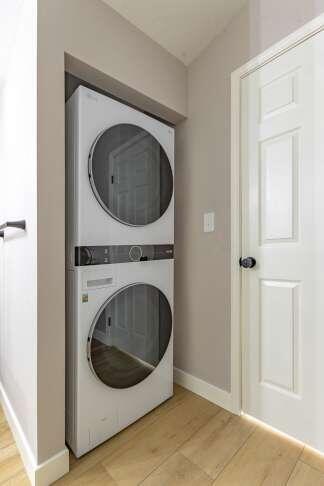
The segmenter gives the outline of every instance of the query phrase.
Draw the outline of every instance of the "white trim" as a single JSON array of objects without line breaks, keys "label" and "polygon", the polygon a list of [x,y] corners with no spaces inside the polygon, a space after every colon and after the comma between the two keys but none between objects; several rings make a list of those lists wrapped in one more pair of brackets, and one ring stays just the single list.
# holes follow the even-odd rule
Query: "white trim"
[{"label": "white trim", "polygon": [[242,406],[242,340],[241,317],[241,273],[238,262],[241,255],[241,165],[240,157],[241,141],[240,127],[241,82],[244,77],[312,37],[324,30],[324,14],[322,14],[271,47],[264,52],[233,72],[231,76],[231,392],[233,409],[236,413],[240,413]]},{"label": "white trim", "polygon": [[275,44],[233,72],[231,77],[242,78],[278,57],[312,37],[320,32],[324,30],[324,14],[322,14],[315,18],[303,26]]},{"label": "white trim", "polygon": [[2,384],[0,382],[0,396],[1,404],[3,408],[6,418],[14,437],[18,448],[22,458],[28,476],[32,483],[32,474],[36,467],[36,462],[25,435],[23,431],[15,413],[11,405],[7,395],[4,389]]},{"label": "white trim", "polygon": [[28,476],[32,486],[48,486],[64,475],[69,471],[69,453],[66,447],[57,454],[42,464],[38,465],[21,426],[2,384],[0,382],[0,399],[5,415],[14,437]]},{"label": "white trim", "polygon": [[238,263],[241,255],[241,206],[240,165],[240,88],[241,78],[232,74],[231,83],[231,392],[233,399],[233,406],[237,414],[241,412],[241,328],[240,330],[241,312],[240,304],[241,298],[241,271]]},{"label": "white trim", "polygon": [[65,446],[60,452],[53,456],[49,459],[41,464],[37,466],[33,473],[32,479],[30,478],[33,486],[48,486],[52,484],[57,480],[69,472],[69,451]]},{"label": "white trim", "polygon": [[180,369],[174,367],[174,381],[178,384],[191,391],[197,394],[221,407],[234,413],[236,412],[233,407],[232,395],[228,392],[210,384],[207,382],[188,373],[187,373]]}]

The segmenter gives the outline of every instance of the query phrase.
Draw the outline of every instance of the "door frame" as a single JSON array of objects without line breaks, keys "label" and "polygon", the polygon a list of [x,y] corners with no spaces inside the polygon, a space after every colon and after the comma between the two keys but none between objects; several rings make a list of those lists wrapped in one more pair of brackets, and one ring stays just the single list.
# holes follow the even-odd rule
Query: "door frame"
[{"label": "door frame", "polygon": [[242,289],[241,270],[239,264],[239,259],[242,255],[241,200],[242,189],[241,176],[241,135],[240,130],[241,108],[241,82],[247,76],[320,32],[324,31],[324,13],[309,22],[236,70],[231,75],[231,319],[231,399],[232,405],[231,410],[235,413],[240,414],[242,410],[242,397],[244,393],[243,387],[246,380],[243,376],[244,369],[245,333],[241,312],[242,304]]}]

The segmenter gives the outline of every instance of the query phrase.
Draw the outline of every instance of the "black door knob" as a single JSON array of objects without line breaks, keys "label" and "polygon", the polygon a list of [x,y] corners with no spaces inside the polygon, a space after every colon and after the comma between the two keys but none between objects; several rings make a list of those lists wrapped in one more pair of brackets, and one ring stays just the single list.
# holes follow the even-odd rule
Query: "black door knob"
[{"label": "black door knob", "polygon": [[246,269],[251,268],[253,268],[256,264],[256,260],[252,257],[246,257],[242,258],[242,256],[239,261],[240,266]]}]

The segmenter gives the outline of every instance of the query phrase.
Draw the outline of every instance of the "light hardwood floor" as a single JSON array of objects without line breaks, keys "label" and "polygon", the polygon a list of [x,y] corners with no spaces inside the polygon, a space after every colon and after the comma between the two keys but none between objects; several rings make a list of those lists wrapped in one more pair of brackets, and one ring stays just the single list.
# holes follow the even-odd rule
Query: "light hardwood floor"
[{"label": "light hardwood floor", "polygon": [[[175,385],[175,396],[136,423],[77,461],[71,454],[70,474],[55,483],[57,486],[80,485],[134,486],[141,484],[145,486],[257,486],[324,486],[324,457],[297,443],[260,426],[245,418],[235,416],[198,396]],[[0,485],[13,486],[29,484],[20,458],[12,436],[2,412],[0,418]]]}]

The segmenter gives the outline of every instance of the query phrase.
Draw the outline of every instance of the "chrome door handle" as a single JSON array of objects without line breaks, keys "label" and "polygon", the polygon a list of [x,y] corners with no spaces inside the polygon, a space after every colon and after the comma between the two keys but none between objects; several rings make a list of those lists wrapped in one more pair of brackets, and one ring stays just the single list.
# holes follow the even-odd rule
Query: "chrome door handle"
[{"label": "chrome door handle", "polygon": [[26,229],[26,221],[24,220],[21,220],[17,221],[9,221],[4,223],[0,225],[0,238],[4,238],[4,230],[8,228],[16,228],[21,229],[25,231]]}]

